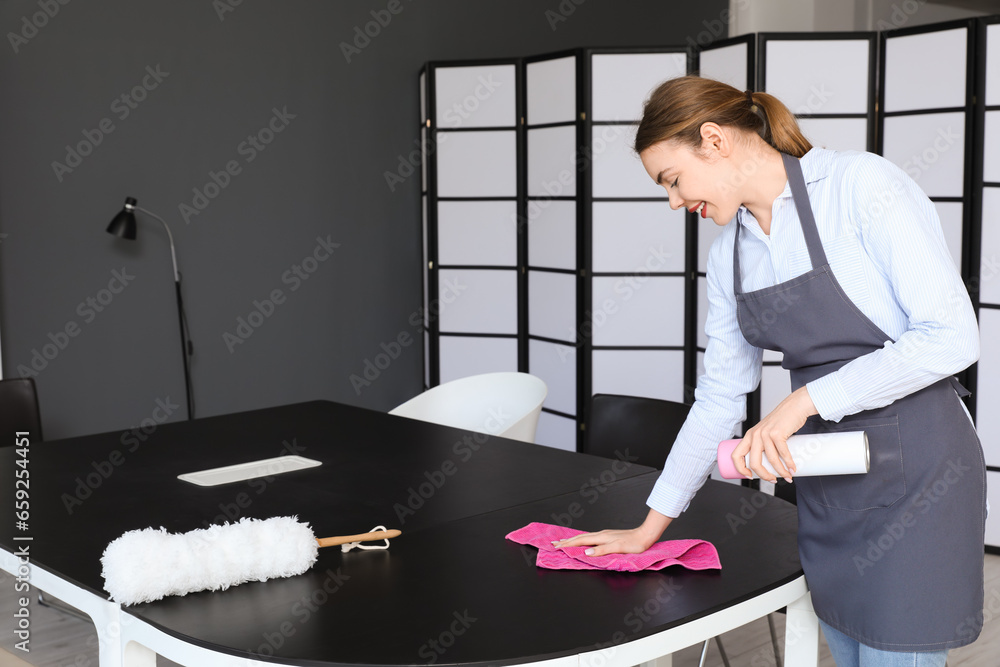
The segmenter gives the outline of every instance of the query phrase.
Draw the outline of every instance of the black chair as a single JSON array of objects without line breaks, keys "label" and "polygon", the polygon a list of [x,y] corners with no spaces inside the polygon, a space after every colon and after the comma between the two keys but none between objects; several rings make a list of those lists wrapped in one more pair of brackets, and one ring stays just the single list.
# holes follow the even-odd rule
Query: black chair
[{"label": "black chair", "polygon": [[29,378],[9,379],[0,380],[0,433],[4,435],[0,442],[0,446],[10,446],[14,444],[14,433],[26,431],[30,433],[30,441],[33,443],[42,441],[41,422],[36,390],[33,379]]},{"label": "black chair", "polygon": [[[14,445],[13,433],[20,431],[28,431],[31,447],[43,441],[39,404],[35,384],[32,378],[0,380],[0,433],[5,434],[1,446]],[[39,604],[68,614],[88,622],[92,619],[73,607],[45,598],[43,593],[39,592],[38,600]]]},{"label": "black chair", "polygon": [[607,394],[597,394],[592,397],[585,435],[584,453],[610,458],[625,454],[626,449],[631,460],[641,465],[662,469],[668,453],[688,414],[690,406],[680,403],[642,397]]}]

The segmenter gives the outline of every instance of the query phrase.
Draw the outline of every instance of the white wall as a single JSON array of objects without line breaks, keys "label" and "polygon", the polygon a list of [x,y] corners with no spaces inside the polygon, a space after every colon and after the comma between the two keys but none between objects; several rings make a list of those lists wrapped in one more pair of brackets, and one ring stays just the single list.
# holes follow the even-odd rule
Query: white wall
[{"label": "white wall", "polygon": [[969,8],[924,0],[730,0],[729,36],[758,32],[887,30],[991,14],[1000,12],[1000,0],[971,0],[965,3]]}]

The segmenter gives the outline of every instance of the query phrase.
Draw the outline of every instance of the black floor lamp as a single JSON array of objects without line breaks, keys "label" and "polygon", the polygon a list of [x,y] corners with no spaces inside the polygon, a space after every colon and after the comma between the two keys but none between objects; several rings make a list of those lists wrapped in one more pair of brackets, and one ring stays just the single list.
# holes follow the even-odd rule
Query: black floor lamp
[{"label": "black floor lamp", "polygon": [[194,414],[190,375],[190,357],[193,353],[193,347],[189,339],[187,322],[184,310],[181,289],[181,276],[178,270],[174,241],[168,225],[162,218],[147,210],[137,206],[137,200],[132,197],[127,197],[123,209],[113,219],[107,228],[107,232],[121,238],[131,240],[135,240],[137,227],[135,211],[139,211],[154,218],[163,224],[168,236],[173,265],[176,300],[180,329],[188,419],[194,419]]}]

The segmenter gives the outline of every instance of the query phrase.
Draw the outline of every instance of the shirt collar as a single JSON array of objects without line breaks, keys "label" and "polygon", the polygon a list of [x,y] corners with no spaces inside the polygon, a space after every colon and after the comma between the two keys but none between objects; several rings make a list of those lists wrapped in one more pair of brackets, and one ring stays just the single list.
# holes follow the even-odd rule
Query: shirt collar
[{"label": "shirt collar", "polygon": [[[832,158],[835,151],[814,147],[799,159],[804,179],[806,185],[826,178],[829,174]],[[791,193],[790,184],[786,182],[785,186],[778,198],[784,197],[791,198]]]},{"label": "shirt collar", "polygon": [[[826,178],[829,174],[835,151],[814,147],[799,159],[805,183],[808,185]],[[756,227],[759,231],[759,226],[755,221],[753,226],[749,224],[749,212],[744,205],[738,209],[737,220],[749,229]],[[787,181],[783,190],[778,196],[777,199],[792,197],[790,185]],[[763,236],[763,232],[759,233]]]}]

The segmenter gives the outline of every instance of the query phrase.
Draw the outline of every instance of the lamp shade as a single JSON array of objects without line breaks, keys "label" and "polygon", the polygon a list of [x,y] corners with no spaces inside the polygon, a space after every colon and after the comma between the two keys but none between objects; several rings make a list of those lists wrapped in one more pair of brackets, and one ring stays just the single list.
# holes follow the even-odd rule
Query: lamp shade
[{"label": "lamp shade", "polygon": [[125,203],[123,210],[116,214],[107,228],[107,232],[121,238],[132,240],[136,239],[136,231],[137,225],[134,211],[137,201],[134,197],[127,197]]}]

